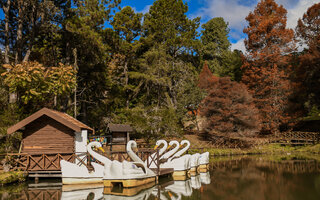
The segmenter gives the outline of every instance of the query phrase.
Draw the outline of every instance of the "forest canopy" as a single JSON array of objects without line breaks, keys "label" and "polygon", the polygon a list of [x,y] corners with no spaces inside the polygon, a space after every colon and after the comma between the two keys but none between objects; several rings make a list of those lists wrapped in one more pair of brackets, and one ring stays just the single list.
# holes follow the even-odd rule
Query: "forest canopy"
[{"label": "forest canopy", "polygon": [[[140,135],[149,139],[167,136],[178,136],[187,130],[200,131],[199,120],[207,122],[203,130],[209,133],[218,132],[226,135],[231,134],[251,136],[258,133],[271,134],[290,129],[302,117],[320,114],[319,69],[319,32],[320,4],[316,4],[309,8],[299,21],[295,30],[287,28],[287,10],[273,0],[261,0],[246,18],[248,24],[243,31],[247,36],[245,41],[246,51],[232,50],[229,35],[230,30],[228,22],[220,16],[201,24],[199,17],[191,18],[187,16],[188,6],[186,2],[181,0],[155,0],[146,14],[139,13],[129,6],[120,8],[120,0],[62,0],[56,1],[24,0],[0,0],[4,16],[1,20],[0,42],[2,46],[0,74],[0,129],[2,135],[7,127],[31,114],[44,106],[66,112],[95,129],[97,133],[104,134],[108,123],[130,123]],[[298,44],[306,48],[302,51],[298,51]]]}]

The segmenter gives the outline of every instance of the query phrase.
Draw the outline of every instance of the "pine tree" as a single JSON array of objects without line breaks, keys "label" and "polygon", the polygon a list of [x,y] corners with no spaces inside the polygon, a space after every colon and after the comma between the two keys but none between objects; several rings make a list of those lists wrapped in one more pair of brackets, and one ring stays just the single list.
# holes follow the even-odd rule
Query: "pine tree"
[{"label": "pine tree", "polygon": [[242,64],[241,56],[238,51],[234,51],[234,52],[230,50],[231,44],[228,39],[228,35],[230,30],[227,24],[222,17],[213,18],[206,23],[202,25],[203,30],[202,31],[201,40],[202,44],[202,48],[201,55],[202,53],[202,58],[208,62],[208,67],[212,70],[214,74],[221,77],[228,76],[232,78],[232,80],[239,80],[239,75],[240,68]]},{"label": "pine tree", "polygon": [[142,18],[142,13],[135,13],[131,7],[128,6],[123,8],[120,12],[116,13],[111,22],[117,37],[115,42],[113,52],[113,57],[111,63],[109,73],[113,82],[113,85],[118,89],[114,88],[119,92],[114,91],[116,97],[125,99],[126,108],[129,108],[129,104],[131,99],[134,95],[134,91],[132,91],[133,86],[129,83],[129,72],[132,71],[137,61],[136,60],[137,55],[136,54],[138,48],[141,43],[137,39],[138,36],[141,36],[141,30],[142,26],[141,22]]},{"label": "pine tree", "polygon": [[183,53],[192,54],[197,51],[198,42],[197,37],[198,35],[197,30],[198,26],[199,28],[200,18],[198,17],[192,20],[187,17],[186,13],[188,10],[188,5],[181,0],[156,0],[150,8],[149,12],[145,16],[143,24],[144,32],[144,36],[143,41],[149,46],[155,46],[162,43],[162,47],[165,48],[167,54],[168,54],[174,58],[176,58]]},{"label": "pine tree", "polygon": [[249,36],[245,43],[248,54],[242,68],[244,72],[242,80],[247,86],[254,99],[255,103],[261,114],[263,124],[262,131],[268,133],[278,131],[280,125],[287,123],[290,118],[287,113],[288,98],[290,94],[290,85],[289,76],[291,72],[291,67],[289,64],[289,55],[295,48],[293,38],[293,30],[286,28],[287,12],[283,6],[279,6],[274,0],[261,0],[256,7],[254,11],[249,14],[246,18],[249,24],[243,31]]},{"label": "pine tree", "polygon": [[298,20],[298,24],[296,28],[297,38],[303,45],[307,45],[305,50],[299,57],[299,65],[296,70],[296,74],[297,78],[300,83],[300,91],[303,91],[306,96],[304,106],[306,104],[307,112],[312,113],[309,112],[317,110],[316,112],[319,113],[320,105],[320,90],[314,86],[320,85],[320,28],[319,30],[320,22],[320,2],[310,7],[300,20]]}]

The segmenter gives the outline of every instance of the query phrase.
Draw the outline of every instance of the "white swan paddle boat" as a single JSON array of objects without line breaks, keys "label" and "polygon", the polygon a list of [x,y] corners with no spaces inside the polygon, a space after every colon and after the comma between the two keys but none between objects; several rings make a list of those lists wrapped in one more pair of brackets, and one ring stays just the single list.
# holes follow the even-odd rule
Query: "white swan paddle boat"
[{"label": "white swan paddle boat", "polygon": [[190,172],[191,176],[193,176],[197,175],[198,171],[197,169],[199,165],[199,161],[200,155],[199,153],[194,153],[196,154],[192,154],[190,160]]},{"label": "white swan paddle boat", "polygon": [[[174,180],[185,180],[189,178],[190,176],[188,172],[190,167],[190,161],[191,155],[187,154],[188,155],[183,155],[188,149],[190,145],[190,142],[186,140],[182,140],[181,143],[180,147],[181,147],[186,144],[188,144],[187,145],[169,158],[167,162],[161,165],[161,167],[166,168],[173,168],[174,170],[173,175],[172,175]],[[172,141],[169,143],[174,143],[174,144],[178,143],[179,144],[177,141]],[[174,150],[176,151],[177,149],[175,148]]]},{"label": "white swan paddle boat", "polygon": [[[94,169],[94,171],[90,172],[89,171],[86,166],[80,166],[74,163],[69,162],[61,159],[60,163],[62,176],[62,183],[65,184],[83,184],[98,183],[102,183],[102,179],[104,170],[103,166],[97,163],[93,162],[91,163]],[[90,155],[98,160],[103,163],[106,162],[107,158],[99,154],[92,150],[92,146],[103,150],[100,143],[98,142],[92,142],[87,145],[87,150]]]},{"label": "white swan paddle boat", "polygon": [[164,154],[160,157],[160,161],[162,159],[169,159],[171,157],[179,150],[180,146],[178,141],[174,140],[173,140],[169,142],[169,145],[167,149],[168,149],[173,146],[175,147],[173,148],[169,151]]},{"label": "white swan paddle boat", "polygon": [[201,154],[200,153],[199,161],[198,172],[200,173],[204,173],[208,171],[209,169],[209,152],[205,152]]},{"label": "white swan paddle boat", "polygon": [[[163,145],[159,150],[159,156],[160,156],[166,151],[168,147],[168,143],[164,140],[159,140],[156,142],[156,146],[155,144],[154,150],[155,150],[160,146],[163,144]],[[156,162],[151,162],[154,158],[155,160],[156,152],[152,154],[151,154],[148,159],[149,161],[150,163],[151,161],[150,168],[157,168],[156,164],[154,163]],[[148,164],[146,159],[145,163],[146,165]]]},{"label": "white swan paddle boat", "polygon": [[121,184],[123,188],[135,187],[149,183],[155,183],[156,179],[156,174],[146,166],[146,164],[133,152],[132,148],[137,148],[136,141],[130,140],[127,144],[126,148],[127,152],[130,157],[134,162],[122,161],[124,162],[113,161],[109,164],[105,164],[105,167],[103,181],[105,187],[113,187],[114,185]]}]

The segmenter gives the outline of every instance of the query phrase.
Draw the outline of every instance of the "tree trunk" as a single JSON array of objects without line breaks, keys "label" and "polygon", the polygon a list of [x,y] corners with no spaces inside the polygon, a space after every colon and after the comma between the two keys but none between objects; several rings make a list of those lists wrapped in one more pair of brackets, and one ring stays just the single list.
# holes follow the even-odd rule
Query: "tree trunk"
[{"label": "tree trunk", "polygon": [[[5,45],[4,60],[6,64],[10,64],[9,55],[10,47],[9,43],[10,45],[9,26],[9,13],[11,4],[11,0],[8,0],[7,3],[6,7],[3,7],[4,12],[5,16]],[[15,103],[17,100],[17,94],[15,93],[9,93],[9,103]],[[9,72],[9,69],[8,70]]]},{"label": "tree trunk", "polygon": [[18,24],[17,30],[16,45],[15,62],[15,64],[17,64],[21,61],[22,51],[22,40],[23,22],[23,17],[24,9],[23,0],[19,0],[18,3],[18,20],[17,18]]},{"label": "tree trunk", "polygon": [[54,109],[58,108],[57,107],[57,95],[55,95],[54,98]]},{"label": "tree trunk", "polygon": [[[74,91],[74,116],[75,120],[77,116],[77,95],[76,97],[77,93],[77,86],[76,84]],[[77,70],[78,70],[77,57],[77,48],[75,48],[73,49],[74,63],[74,69]],[[77,82],[77,78],[76,76],[76,80]]]},{"label": "tree trunk", "polygon": [[4,58],[5,64],[9,64],[10,60],[9,62],[9,53],[10,49],[9,42],[9,14],[11,2],[11,0],[7,0],[7,5],[5,6],[3,6],[3,10],[5,15],[5,47]]},{"label": "tree trunk", "polygon": [[35,2],[32,6],[32,12],[30,12],[31,26],[32,31],[31,38],[29,44],[29,48],[26,53],[24,57],[23,62],[27,62],[29,59],[29,57],[31,53],[34,42],[35,34],[35,17],[36,7]]},{"label": "tree trunk", "polygon": [[[127,88],[128,82],[128,63],[129,62],[125,61],[124,68],[125,82],[125,89],[126,87]],[[126,108],[129,109],[129,95],[127,95],[126,98],[127,98],[126,101]],[[126,90],[126,93],[128,93],[127,89]]]}]

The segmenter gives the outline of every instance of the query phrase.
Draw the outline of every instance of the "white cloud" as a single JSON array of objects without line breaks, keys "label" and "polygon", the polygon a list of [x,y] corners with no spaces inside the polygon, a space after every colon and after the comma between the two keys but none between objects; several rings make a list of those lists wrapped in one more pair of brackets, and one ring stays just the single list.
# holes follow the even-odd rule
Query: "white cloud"
[{"label": "white cloud", "polygon": [[147,5],[141,10],[137,10],[136,7],[132,7],[132,9],[133,9],[135,13],[140,13],[147,14],[145,13],[149,12],[149,10],[151,6],[152,5]]},{"label": "white cloud", "polygon": [[[249,1],[245,0],[205,0],[205,7],[199,9],[196,15],[201,17],[205,19],[216,17],[224,17],[225,21],[229,22],[229,26],[231,30],[230,35],[233,39],[238,41],[232,45],[232,49],[236,48],[241,50],[245,49],[243,42],[244,40],[242,32],[247,24],[245,17],[250,13],[248,12],[253,11],[257,4],[261,0],[253,0]],[[295,28],[297,24],[297,20],[302,17],[303,13],[305,13],[309,7],[316,3],[320,3],[320,0],[276,0],[277,3],[282,5],[286,8],[288,12],[287,17],[287,28]]]},{"label": "white cloud", "polygon": [[286,10],[288,11],[287,18],[287,27],[291,28],[295,28],[297,24],[298,19],[302,17],[302,15],[306,12],[308,8],[312,6],[313,4],[318,3],[320,2],[320,0],[301,0],[292,8]]},{"label": "white cloud", "polygon": [[244,38],[241,39],[237,41],[237,42],[232,44],[231,49],[233,50],[237,49],[242,51],[244,54],[246,51],[246,49],[244,43]]},{"label": "white cloud", "polygon": [[149,12],[149,10],[151,6],[152,5],[146,5],[141,11],[137,11],[137,12],[145,14],[148,12]]},{"label": "white cloud", "polygon": [[246,23],[245,18],[253,7],[251,7],[239,4],[239,0],[207,0],[207,6],[204,8],[200,9],[199,13],[198,14],[203,17],[207,17],[211,18],[216,17],[222,17],[228,22],[230,27],[239,31],[243,31],[242,30]]}]

